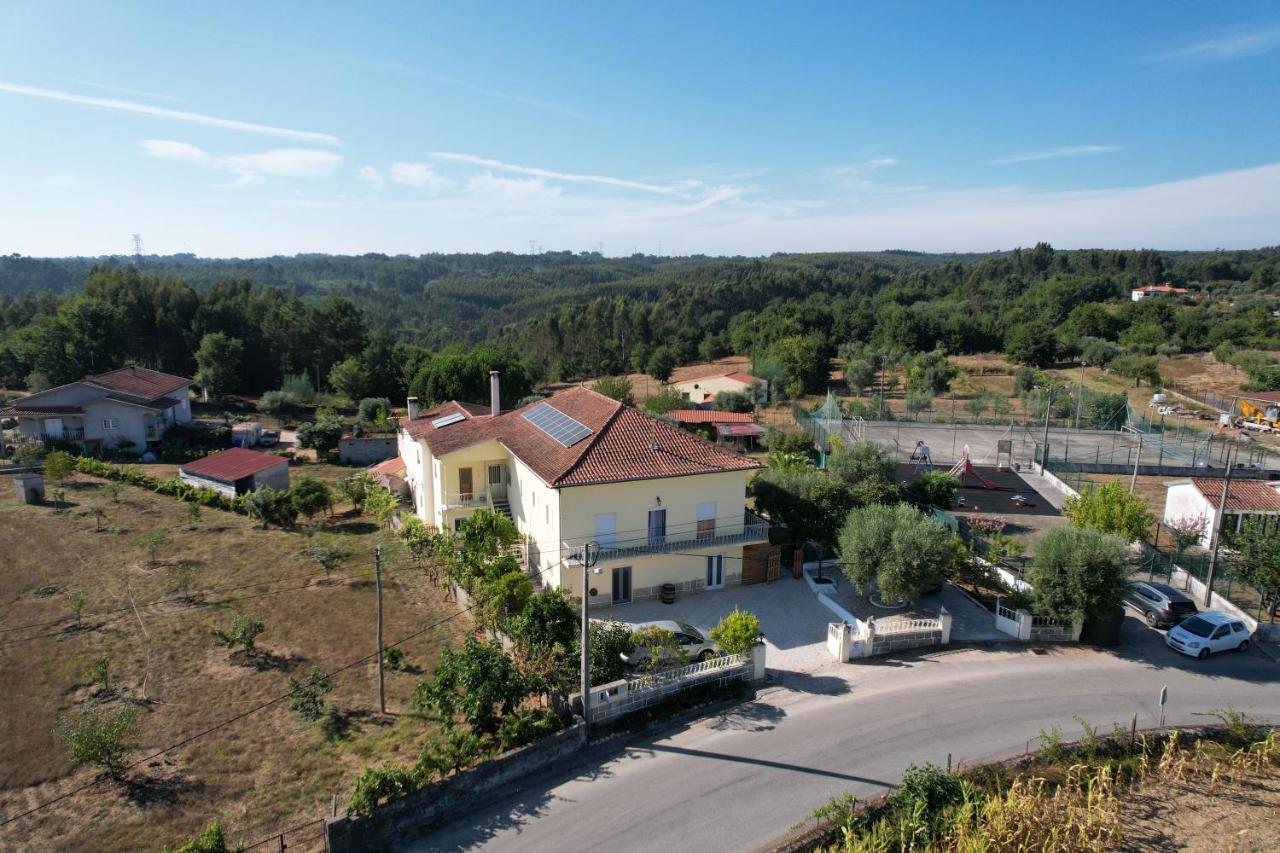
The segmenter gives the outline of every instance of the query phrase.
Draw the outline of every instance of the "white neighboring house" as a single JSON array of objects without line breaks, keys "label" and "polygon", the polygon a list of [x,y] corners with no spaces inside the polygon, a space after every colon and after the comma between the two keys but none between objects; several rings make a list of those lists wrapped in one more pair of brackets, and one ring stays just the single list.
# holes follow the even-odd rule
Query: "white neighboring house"
[{"label": "white neighboring house", "polygon": [[748,479],[762,463],[706,441],[584,387],[574,388],[509,412],[500,411],[497,378],[493,375],[489,408],[453,401],[422,411],[416,398],[409,398],[409,416],[398,423],[399,456],[416,515],[435,528],[451,530],[480,508],[508,514],[526,540],[528,569],[545,584],[581,594],[583,544],[593,543],[598,561],[588,580],[592,606],[619,604],[656,596],[667,582],[683,593],[776,577],[778,549],[768,543],[769,523],[744,509]]},{"label": "white neighboring house", "polygon": [[283,457],[242,448],[231,448],[182,465],[179,469],[179,476],[182,481],[194,486],[213,489],[229,497],[249,492],[261,486],[268,486],[286,491],[290,485],[288,460]]},{"label": "white neighboring house", "polygon": [[89,375],[83,379],[17,399],[0,412],[0,416],[16,418],[21,434],[37,439],[67,441],[83,445],[87,450],[114,448],[127,439],[138,451],[144,451],[149,443],[158,441],[170,425],[188,423],[192,420],[189,390],[193,380],[140,367],[124,367],[103,374]]},{"label": "white neighboring house", "polygon": [[1188,289],[1176,287],[1168,284],[1161,284],[1157,285],[1149,285],[1131,290],[1131,301],[1138,302],[1151,297],[1166,295],[1183,295],[1189,293]]},{"label": "white neighboring house", "polygon": [[726,391],[746,393],[758,403],[766,403],[768,398],[768,381],[740,371],[723,372],[670,384],[684,399],[698,405],[711,404],[718,393]]},{"label": "white neighboring house", "polygon": [[1256,480],[1232,480],[1227,495],[1227,502],[1221,523],[1217,517],[1225,480],[1212,478],[1195,478],[1168,483],[1163,521],[1167,525],[1176,525],[1203,517],[1205,521],[1204,532],[1199,543],[1203,547],[1211,547],[1214,529],[1238,531],[1247,517],[1258,517],[1268,529],[1280,536],[1280,483]]}]

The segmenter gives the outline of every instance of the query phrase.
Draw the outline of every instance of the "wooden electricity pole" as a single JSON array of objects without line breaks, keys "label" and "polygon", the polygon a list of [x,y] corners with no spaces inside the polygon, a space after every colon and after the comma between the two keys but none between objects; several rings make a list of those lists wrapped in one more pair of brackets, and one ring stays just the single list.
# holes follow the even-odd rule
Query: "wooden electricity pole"
[{"label": "wooden electricity pole", "polygon": [[590,592],[589,579],[590,571],[595,561],[592,543],[585,543],[581,556],[582,572],[582,602],[581,625],[581,658],[580,689],[583,719],[589,730],[590,720],[590,648],[589,625],[589,602]]},{"label": "wooden electricity pole", "polygon": [[1222,536],[1225,525],[1225,510],[1228,500],[1234,457],[1229,451],[1227,459],[1226,468],[1217,514],[1214,521],[1213,547],[1205,581],[1206,587],[1203,599],[1203,607],[1210,608]]},{"label": "wooden electricity pole", "polygon": [[381,546],[376,546],[375,552],[376,623],[377,665],[378,686],[380,713],[386,714],[383,635],[383,607],[381,573]]}]

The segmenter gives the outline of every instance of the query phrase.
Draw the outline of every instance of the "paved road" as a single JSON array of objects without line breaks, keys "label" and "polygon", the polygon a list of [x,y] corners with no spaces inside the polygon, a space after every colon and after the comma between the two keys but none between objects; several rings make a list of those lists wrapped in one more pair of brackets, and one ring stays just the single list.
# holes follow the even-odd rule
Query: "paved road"
[{"label": "paved road", "polygon": [[1231,704],[1259,718],[1280,718],[1280,665],[1256,651],[1222,655],[1203,662],[1177,656],[1163,646],[1162,637],[1131,618],[1126,626],[1126,642],[1117,653],[1059,646],[1042,655],[1020,647],[954,650],[869,664],[834,665],[819,673],[787,675],[785,682],[761,691],[754,701],[622,748],[595,763],[527,785],[503,801],[404,848],[415,851],[490,849],[508,851],[756,850],[770,846],[829,797],[846,789],[858,796],[870,796],[896,783],[907,763],[975,762],[1021,752],[1040,730],[1059,722],[1068,738],[1079,731],[1074,714],[1106,730],[1138,711],[1140,726],[1155,724],[1160,686],[1169,685],[1168,722],[1181,725],[1204,721],[1196,715]]}]

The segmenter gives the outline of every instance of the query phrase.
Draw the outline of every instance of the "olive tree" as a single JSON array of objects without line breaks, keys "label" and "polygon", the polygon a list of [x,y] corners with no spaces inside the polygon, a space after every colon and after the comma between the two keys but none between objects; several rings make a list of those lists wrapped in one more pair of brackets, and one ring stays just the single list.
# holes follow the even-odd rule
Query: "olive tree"
[{"label": "olive tree", "polygon": [[887,601],[908,601],[916,598],[940,581],[950,567],[957,553],[952,543],[953,535],[942,525],[905,504],[886,505],[876,504],[853,510],[849,515],[839,537],[843,571],[859,591],[866,592],[873,584],[879,591],[881,598]]},{"label": "olive tree", "polygon": [[1148,500],[1140,495],[1129,494],[1122,483],[1118,480],[1091,487],[1082,494],[1068,498],[1062,511],[1076,528],[1090,526],[1104,533],[1120,536],[1127,542],[1143,538],[1151,525],[1155,522],[1155,518],[1148,510]]},{"label": "olive tree", "polygon": [[126,756],[134,746],[135,713],[133,708],[125,707],[110,710],[98,705],[88,705],[84,709],[59,718],[56,733],[66,748],[70,760],[75,766],[94,765],[101,767],[114,778],[119,779],[127,767]]},{"label": "olive tree", "polygon": [[1125,541],[1118,536],[1107,534],[1093,527],[1058,527],[1049,532],[1039,544],[1028,568],[1025,579],[1033,587],[1033,609],[1039,615],[1070,621],[1077,621],[1092,617],[1105,617],[1121,603],[1126,591],[1130,569]]}]

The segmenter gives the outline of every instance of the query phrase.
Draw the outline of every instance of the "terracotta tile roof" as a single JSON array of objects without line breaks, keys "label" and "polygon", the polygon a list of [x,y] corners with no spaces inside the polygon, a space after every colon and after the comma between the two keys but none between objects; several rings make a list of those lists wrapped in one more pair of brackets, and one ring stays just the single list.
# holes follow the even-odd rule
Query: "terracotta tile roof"
[{"label": "terracotta tile roof", "polygon": [[556,481],[556,485],[572,485],[660,478],[737,470],[747,470],[763,467],[757,460],[732,452],[644,414],[631,407],[622,408],[577,462]]},{"label": "terracotta tile roof", "polygon": [[[427,411],[414,421],[401,420],[401,426],[412,436],[425,442],[436,457],[488,441],[497,441],[553,487],[758,468],[761,463],[719,447],[586,388],[577,386],[540,401],[574,418],[592,431],[592,436],[566,448],[522,416],[536,403],[492,417],[487,414],[473,414],[474,408],[451,402]],[[464,420],[436,429],[430,425],[431,419],[454,413],[464,414]]]},{"label": "terracotta tile roof", "polygon": [[42,406],[37,403],[30,406],[19,405],[22,401],[16,401],[13,406],[0,410],[0,416],[10,417],[48,415],[76,415],[83,414],[82,408],[75,406],[60,406],[56,405]]},{"label": "terracotta tile roof", "polygon": [[118,394],[107,394],[105,398],[127,405],[131,405],[158,411],[163,411],[176,405],[181,401],[168,397],[163,397],[145,400],[131,399],[125,396]]},{"label": "terracotta tile roof", "polygon": [[700,409],[680,409],[671,411],[666,414],[677,422],[684,424],[723,423],[754,423],[754,416],[749,413],[739,413]]},{"label": "terracotta tile roof", "polygon": [[1240,395],[1243,399],[1271,403],[1280,403],[1280,391],[1270,391],[1266,392],[1255,392],[1245,393]]},{"label": "terracotta tile roof", "polygon": [[391,475],[396,476],[400,475],[405,471],[406,465],[403,459],[397,456],[369,466],[366,470],[370,474],[375,476],[384,475]]},{"label": "terracotta tile roof", "polygon": [[288,461],[282,457],[241,448],[232,448],[180,466],[180,472],[230,483]]},{"label": "terracotta tile roof", "polygon": [[764,382],[765,380],[740,371],[736,371],[724,374],[725,377],[749,384],[757,382]]},{"label": "terracotta tile roof", "polygon": [[[1231,511],[1280,512],[1280,493],[1274,485],[1263,481],[1249,480],[1233,480],[1228,492],[1226,508]],[[1215,509],[1221,499],[1224,480],[1208,478],[1193,478],[1192,482],[1198,490]]]},{"label": "terracotta tile roof", "polygon": [[193,380],[136,366],[119,368],[102,374],[86,376],[83,381],[89,384],[127,395],[150,400],[162,397],[185,386],[190,385]]},{"label": "terracotta tile roof", "polygon": [[701,375],[673,382],[671,384],[679,386],[689,385],[711,379],[720,378],[727,378],[744,383],[749,384],[756,382],[763,382],[764,380],[741,371],[731,371],[727,372],[718,372]]}]

